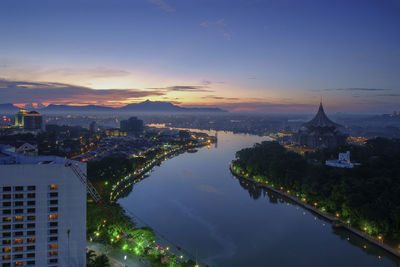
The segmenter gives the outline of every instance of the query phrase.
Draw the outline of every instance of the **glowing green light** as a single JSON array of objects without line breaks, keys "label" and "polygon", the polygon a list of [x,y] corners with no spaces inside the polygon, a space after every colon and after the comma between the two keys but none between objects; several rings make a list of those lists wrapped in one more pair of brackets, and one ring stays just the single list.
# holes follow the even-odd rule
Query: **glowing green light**
[{"label": "glowing green light", "polygon": [[124,244],[122,248],[123,250],[127,250],[128,249],[128,245],[126,244]]},{"label": "glowing green light", "polygon": [[104,184],[107,185],[108,185],[108,181],[105,181]]}]

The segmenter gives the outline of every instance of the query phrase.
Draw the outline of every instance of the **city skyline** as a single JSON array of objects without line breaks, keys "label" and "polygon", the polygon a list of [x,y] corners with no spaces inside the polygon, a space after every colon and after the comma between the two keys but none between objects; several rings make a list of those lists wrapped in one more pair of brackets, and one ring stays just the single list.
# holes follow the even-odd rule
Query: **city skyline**
[{"label": "city skyline", "polygon": [[296,112],[314,112],[322,95],[327,112],[374,113],[386,113],[399,109],[400,91],[400,38],[398,34],[400,5],[398,1],[288,1],[209,1],[195,2],[164,0],[120,1],[116,3],[106,0],[94,1],[23,1],[26,8],[20,10],[19,3],[7,0],[0,3],[0,31],[3,40],[0,45],[0,97],[2,103],[25,104],[29,103],[120,106],[149,100],[170,102],[183,106],[213,106],[236,112],[291,113]]}]

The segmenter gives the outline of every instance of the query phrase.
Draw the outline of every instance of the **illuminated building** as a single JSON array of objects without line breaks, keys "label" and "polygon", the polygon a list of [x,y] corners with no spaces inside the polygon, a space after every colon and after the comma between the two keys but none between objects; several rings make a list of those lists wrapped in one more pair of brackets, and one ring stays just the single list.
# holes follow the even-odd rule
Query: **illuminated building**
[{"label": "illuminated building", "polygon": [[[49,156],[27,156],[10,152],[7,146],[0,146],[0,169],[1,177],[0,182],[1,232],[0,236],[2,249],[1,251],[0,266],[77,266],[82,267],[86,266],[86,188],[75,175],[72,169],[66,166],[67,160],[61,157]],[[77,163],[80,169],[86,172],[86,163]]]},{"label": "illuminated building", "polygon": [[350,151],[345,152],[347,153],[339,153],[338,158],[337,160],[326,160],[326,165],[329,166],[341,168],[352,168],[356,165],[360,165],[356,163],[355,164],[351,163],[350,158]]},{"label": "illuminated building", "polygon": [[339,131],[338,128],[342,126],[330,120],[325,113],[321,102],[319,108],[319,109],[315,117],[310,121],[306,123],[301,127],[296,136],[296,140],[299,145],[304,146],[310,148],[332,148],[338,146],[345,145],[347,136]]},{"label": "illuminated building", "polygon": [[15,116],[15,126],[18,127],[24,127],[24,117],[27,113],[27,110],[23,109],[22,109],[20,110],[19,110],[17,114]]}]

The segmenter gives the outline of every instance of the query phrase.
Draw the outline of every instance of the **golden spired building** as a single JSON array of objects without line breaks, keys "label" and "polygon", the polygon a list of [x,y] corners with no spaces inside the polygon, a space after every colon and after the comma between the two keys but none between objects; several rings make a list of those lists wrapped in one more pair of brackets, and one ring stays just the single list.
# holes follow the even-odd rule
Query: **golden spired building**
[{"label": "golden spired building", "polygon": [[330,120],[325,113],[321,102],[317,113],[315,117],[310,121],[306,123],[301,127],[296,136],[296,140],[299,145],[310,148],[331,148],[347,144],[346,142],[347,135],[340,132],[338,128],[342,126]]}]

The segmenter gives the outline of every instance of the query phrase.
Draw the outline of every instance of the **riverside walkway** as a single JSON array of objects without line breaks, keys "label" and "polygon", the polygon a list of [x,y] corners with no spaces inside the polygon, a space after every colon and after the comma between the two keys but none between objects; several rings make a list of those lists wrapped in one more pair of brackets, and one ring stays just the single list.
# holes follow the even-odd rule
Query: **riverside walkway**
[{"label": "riverside walkway", "polygon": [[300,206],[322,217],[331,223],[333,227],[341,227],[357,235],[371,243],[385,250],[400,259],[400,251],[397,250],[390,246],[385,244],[381,241],[369,236],[365,233],[359,230],[341,222],[338,218],[333,217],[304,202],[297,198],[280,190],[267,186],[266,184],[255,181],[252,179],[235,172],[231,161],[229,168],[232,174],[237,177],[257,185],[258,187],[262,187],[277,194],[282,196],[291,200]]}]

